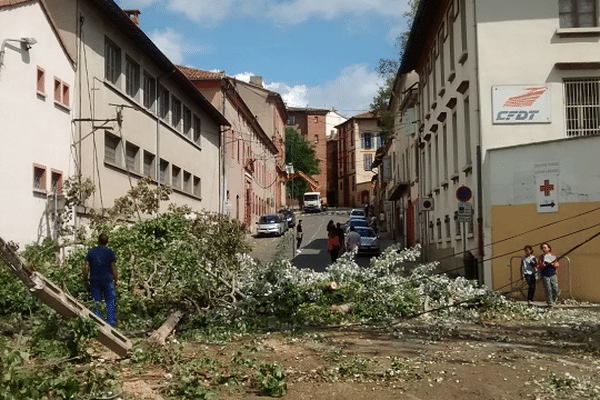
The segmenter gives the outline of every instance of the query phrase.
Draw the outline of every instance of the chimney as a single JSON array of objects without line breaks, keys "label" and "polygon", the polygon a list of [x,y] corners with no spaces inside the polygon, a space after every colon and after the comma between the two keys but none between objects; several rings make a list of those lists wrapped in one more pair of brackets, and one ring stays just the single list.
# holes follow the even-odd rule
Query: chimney
[{"label": "chimney", "polygon": [[251,76],[250,79],[250,83],[262,87],[262,76]]},{"label": "chimney", "polygon": [[137,26],[139,27],[139,15],[141,14],[140,10],[135,9],[131,9],[129,10],[123,10],[136,25]]}]

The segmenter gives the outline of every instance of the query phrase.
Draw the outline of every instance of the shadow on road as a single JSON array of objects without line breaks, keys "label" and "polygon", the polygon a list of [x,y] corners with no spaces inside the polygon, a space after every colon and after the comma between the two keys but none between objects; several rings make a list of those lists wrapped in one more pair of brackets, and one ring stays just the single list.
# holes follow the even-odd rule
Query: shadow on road
[{"label": "shadow on road", "polygon": [[317,239],[310,242],[304,246],[301,246],[301,252],[297,254],[292,261],[295,266],[300,269],[312,269],[317,272],[323,272],[330,262],[330,257],[327,248],[327,239],[321,238],[323,239]]}]

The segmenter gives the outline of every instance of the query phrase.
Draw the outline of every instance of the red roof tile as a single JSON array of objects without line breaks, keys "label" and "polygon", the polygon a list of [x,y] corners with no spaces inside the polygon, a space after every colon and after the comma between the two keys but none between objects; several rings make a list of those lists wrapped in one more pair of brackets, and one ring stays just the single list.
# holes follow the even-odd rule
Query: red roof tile
[{"label": "red roof tile", "polygon": [[177,65],[176,67],[190,80],[216,80],[221,79],[225,76],[223,72],[212,72],[193,68],[181,66]]},{"label": "red roof tile", "polygon": [[0,8],[9,6],[16,5],[29,2],[34,0],[0,0]]}]

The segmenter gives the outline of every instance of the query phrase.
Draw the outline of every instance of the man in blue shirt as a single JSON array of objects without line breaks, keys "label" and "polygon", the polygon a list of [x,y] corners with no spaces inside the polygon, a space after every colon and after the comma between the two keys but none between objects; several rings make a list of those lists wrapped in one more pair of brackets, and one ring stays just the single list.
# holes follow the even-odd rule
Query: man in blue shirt
[{"label": "man in blue shirt", "polygon": [[98,317],[103,318],[99,308],[100,303],[104,299],[107,309],[107,315],[106,322],[113,327],[116,321],[116,292],[115,290],[118,286],[118,279],[116,267],[116,258],[114,252],[106,247],[108,242],[107,234],[101,233],[98,239],[98,246],[89,250],[85,259],[84,273],[84,281],[87,281],[89,272],[89,286],[91,297],[96,303],[96,308],[94,312]]}]

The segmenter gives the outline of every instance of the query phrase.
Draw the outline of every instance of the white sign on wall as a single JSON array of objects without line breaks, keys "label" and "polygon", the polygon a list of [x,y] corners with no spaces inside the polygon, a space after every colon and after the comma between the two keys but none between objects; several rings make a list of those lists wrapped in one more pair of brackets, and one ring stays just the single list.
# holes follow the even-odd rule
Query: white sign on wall
[{"label": "white sign on wall", "polygon": [[546,85],[496,85],[492,87],[492,118],[494,124],[537,123],[547,123],[551,122],[550,98],[550,88]]},{"label": "white sign on wall", "polygon": [[538,213],[558,212],[558,174],[536,174],[535,178],[536,184],[535,188],[536,190],[536,200]]}]

